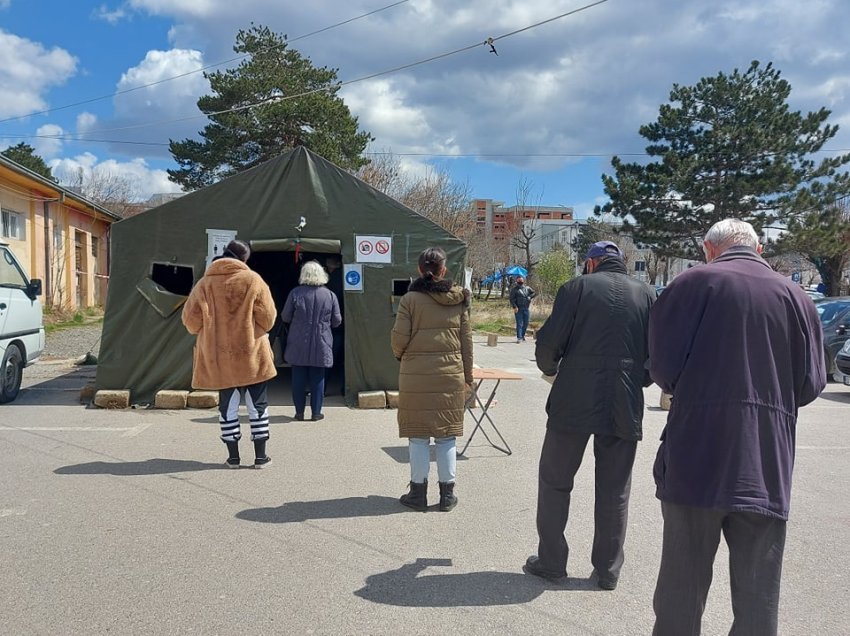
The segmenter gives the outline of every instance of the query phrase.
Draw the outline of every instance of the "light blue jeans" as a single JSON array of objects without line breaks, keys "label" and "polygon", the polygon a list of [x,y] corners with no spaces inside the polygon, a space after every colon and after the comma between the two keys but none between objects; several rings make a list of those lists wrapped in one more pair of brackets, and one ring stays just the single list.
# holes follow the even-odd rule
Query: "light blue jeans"
[{"label": "light blue jeans", "polygon": [[[409,438],[409,459],[411,475],[411,481],[415,483],[422,483],[428,478],[430,465],[430,438]],[[456,473],[456,438],[451,436],[446,438],[435,438],[436,459],[439,481],[445,483],[454,482]]]}]

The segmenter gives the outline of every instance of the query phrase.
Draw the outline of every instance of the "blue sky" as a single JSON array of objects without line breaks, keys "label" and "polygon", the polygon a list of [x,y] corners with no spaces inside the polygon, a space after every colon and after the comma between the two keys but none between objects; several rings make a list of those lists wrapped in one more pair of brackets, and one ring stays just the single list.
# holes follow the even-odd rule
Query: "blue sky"
[{"label": "blue sky", "polygon": [[[600,5],[496,41],[497,56],[482,46],[426,64],[346,86],[341,94],[364,128],[376,138],[371,151],[392,151],[407,170],[419,173],[431,166],[445,167],[456,180],[469,182],[473,196],[514,203],[519,181],[528,180],[541,204],[573,206],[581,218],[604,199],[600,180],[613,154],[642,152],[645,142],[636,132],[641,124],[654,120],[673,83],[693,84],[701,77],[748,66],[751,60],[772,61],[792,84],[791,107],[806,111],[825,106],[834,111],[830,121],[842,127],[831,148],[850,148],[850,47],[843,31],[850,22],[850,4],[844,0],[791,1],[609,0]],[[60,176],[91,170],[124,176],[134,182],[139,197],[175,189],[163,171],[173,166],[166,145],[169,138],[189,138],[205,125],[204,118],[162,123],[198,114],[195,102],[209,88],[198,68],[230,58],[236,31],[254,21],[292,38],[392,4],[392,0],[314,0],[300,3],[275,0],[52,0],[0,0],[0,121],[0,148],[23,141],[34,145]],[[292,44],[317,64],[338,68],[340,80],[351,80],[482,42],[582,7],[593,0],[409,0],[370,16]],[[190,75],[98,101],[41,114],[35,113],[163,80],[183,72]]]}]

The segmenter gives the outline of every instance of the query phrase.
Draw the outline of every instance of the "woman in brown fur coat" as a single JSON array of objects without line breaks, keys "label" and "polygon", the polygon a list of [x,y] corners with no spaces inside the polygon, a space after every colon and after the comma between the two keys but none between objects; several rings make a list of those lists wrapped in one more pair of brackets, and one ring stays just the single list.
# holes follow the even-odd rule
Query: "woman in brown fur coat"
[{"label": "woman in brown fur coat", "polygon": [[265,450],[269,434],[266,384],[277,374],[267,333],[276,319],[276,311],[269,288],[260,276],[248,268],[246,262],[250,256],[250,248],[245,242],[234,240],[229,243],[222,255],[213,261],[202,278],[192,290],[183,308],[182,319],[188,331],[197,335],[194,356],[192,387],[198,389],[219,390],[219,417],[222,441],[227,445],[229,456],[225,465],[237,469],[240,464],[238,444],[241,437],[238,409],[243,397],[248,410],[255,453],[254,468],[261,468],[271,461]]},{"label": "woman in brown fur coat", "polygon": [[398,424],[400,437],[408,437],[411,477],[409,493],[399,499],[403,505],[422,511],[427,510],[427,483],[430,455],[430,437],[435,441],[440,494],[439,509],[447,512],[457,504],[457,498],[454,493],[456,462],[456,437],[462,435],[466,396],[472,385],[472,342],[469,318],[469,292],[444,279],[446,272],[446,254],[441,248],[429,248],[420,255],[418,264],[421,277],[412,282],[407,293],[402,297],[391,337],[394,356],[400,360]]}]

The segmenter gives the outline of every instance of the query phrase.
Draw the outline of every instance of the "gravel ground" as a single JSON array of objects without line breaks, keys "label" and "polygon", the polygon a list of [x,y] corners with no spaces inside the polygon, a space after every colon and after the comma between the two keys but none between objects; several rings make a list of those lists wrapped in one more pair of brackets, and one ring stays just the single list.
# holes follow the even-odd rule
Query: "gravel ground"
[{"label": "gravel ground", "polygon": [[47,334],[46,339],[46,346],[41,360],[50,360],[80,358],[92,349],[95,355],[99,354],[100,339],[102,328],[102,322],[97,324],[85,325],[61,329]]}]

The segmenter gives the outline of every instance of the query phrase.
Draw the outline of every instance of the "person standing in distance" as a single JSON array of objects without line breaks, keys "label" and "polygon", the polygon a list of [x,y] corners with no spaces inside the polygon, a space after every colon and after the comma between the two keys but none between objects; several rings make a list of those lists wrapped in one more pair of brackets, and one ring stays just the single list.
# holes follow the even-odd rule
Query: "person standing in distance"
[{"label": "person standing in distance", "polygon": [[592,436],[595,461],[595,524],[591,559],[598,588],[615,590],[623,563],[632,469],[638,441],[642,438],[642,421],[644,410],[643,387],[651,384],[645,368],[648,352],[647,335],[650,309],[655,299],[655,290],[628,275],[622,251],[611,241],[593,243],[586,255],[584,275],[565,283],[558,292],[551,315],[537,334],[536,363],[544,375],[554,379],[546,407],[548,422],[540,459],[537,512],[538,552],[527,559],[523,571],[557,583],[565,581],[569,551],[564,532],[569,518],[570,496],[588,441]]},{"label": "person standing in distance", "polygon": [[271,461],[265,450],[269,435],[267,381],[277,375],[268,334],[276,319],[276,311],[269,288],[259,275],[249,269],[246,263],[250,256],[250,247],[242,241],[232,240],[220,256],[215,258],[201,279],[192,290],[182,310],[182,320],[189,333],[196,335],[192,384],[194,389],[219,390],[219,418],[222,440],[228,448],[226,466],[237,469],[240,465],[239,442],[241,436],[238,409],[243,397],[248,410],[255,453],[254,468],[261,468]]},{"label": "person standing in distance", "polygon": [[800,287],[773,270],[762,258],[757,234],[749,223],[727,218],[710,227],[703,242],[707,263],[680,274],[667,286],[650,314],[650,373],[654,381],[673,398],[655,463],[654,474],[664,520],[662,557],[654,598],[655,636],[697,636],[712,578],[713,562],[722,532],[729,550],[733,619],[731,634],[770,635],[777,634],[780,579],[789,507],[798,409],[814,400],[826,385],[821,325],[814,305]]},{"label": "person standing in distance", "polygon": [[515,316],[517,339],[517,343],[524,342],[529,322],[531,301],[536,295],[535,291],[529,286],[525,284],[524,276],[517,276],[515,283],[510,292],[509,300],[514,312]]},{"label": "person standing in distance", "polygon": [[409,439],[410,480],[409,491],[399,499],[402,504],[418,511],[427,511],[427,491],[430,462],[430,439],[434,437],[440,491],[439,510],[447,513],[455,507],[456,437],[462,435],[466,400],[472,386],[473,351],[469,314],[469,293],[446,278],[446,254],[441,248],[433,247],[421,252],[418,261],[419,277],[410,284],[408,292],[402,297],[391,334],[391,344],[394,356],[400,361],[398,417],[399,437]]}]

